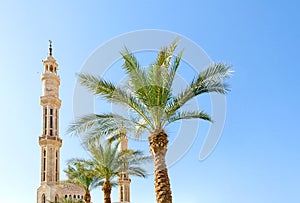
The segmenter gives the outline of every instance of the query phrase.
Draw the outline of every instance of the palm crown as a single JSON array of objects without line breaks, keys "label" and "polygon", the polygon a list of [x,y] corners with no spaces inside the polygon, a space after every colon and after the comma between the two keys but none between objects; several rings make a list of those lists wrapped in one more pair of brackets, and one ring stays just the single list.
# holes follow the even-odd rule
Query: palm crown
[{"label": "palm crown", "polygon": [[121,53],[124,60],[123,68],[129,78],[127,86],[118,86],[102,78],[87,74],[79,74],[80,83],[86,87],[96,95],[103,97],[109,102],[120,104],[126,106],[135,113],[130,117],[126,117],[112,113],[87,115],[75,121],[70,127],[68,132],[78,134],[89,132],[89,135],[110,134],[117,131],[121,125],[127,126],[129,130],[134,130],[136,137],[144,130],[150,131],[163,129],[168,125],[178,120],[187,119],[200,119],[212,121],[211,117],[203,111],[196,110],[192,111],[182,111],[181,107],[196,96],[204,93],[215,92],[225,94],[228,90],[228,85],[222,80],[229,77],[231,70],[229,65],[221,63],[213,64],[208,67],[197,75],[187,87],[177,95],[173,95],[172,87],[182,56],[182,51],[177,56],[173,56],[175,50],[177,46],[177,40],[168,47],[163,48],[158,54],[156,61],[144,70],[139,64],[135,56],[127,49]]},{"label": "palm crown", "polygon": [[90,203],[91,202],[91,198],[90,191],[99,186],[101,180],[102,179],[98,177],[93,175],[93,168],[89,165],[85,164],[85,160],[72,159],[68,161],[68,168],[64,171],[67,175],[68,179],[64,181],[61,182],[64,184],[69,183],[81,186],[85,191],[84,199],[86,203]]}]

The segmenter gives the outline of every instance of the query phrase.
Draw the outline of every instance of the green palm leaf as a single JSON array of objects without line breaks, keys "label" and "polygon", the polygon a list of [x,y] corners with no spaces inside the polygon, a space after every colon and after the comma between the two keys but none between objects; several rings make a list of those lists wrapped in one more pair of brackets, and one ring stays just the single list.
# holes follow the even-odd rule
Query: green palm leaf
[{"label": "green palm leaf", "polygon": [[166,126],[174,122],[179,120],[190,119],[200,119],[210,121],[212,121],[211,117],[203,111],[184,111],[180,112],[176,112],[178,113],[172,115],[168,120]]},{"label": "green palm leaf", "polygon": [[166,109],[166,114],[170,117],[180,108],[187,102],[191,100],[193,98],[203,93],[218,92],[216,93],[226,94],[228,90],[229,92],[228,85],[222,81],[225,79],[229,77],[231,72],[231,66],[225,64],[219,63],[218,64],[214,64],[210,66],[203,71],[198,74],[197,78],[194,79],[191,83],[187,89],[180,93],[169,102]]}]

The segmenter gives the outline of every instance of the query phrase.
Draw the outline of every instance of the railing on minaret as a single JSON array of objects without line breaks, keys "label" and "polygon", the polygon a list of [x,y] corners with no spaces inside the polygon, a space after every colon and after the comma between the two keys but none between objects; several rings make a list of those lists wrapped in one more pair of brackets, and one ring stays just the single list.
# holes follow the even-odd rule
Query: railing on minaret
[{"label": "railing on minaret", "polygon": [[[126,166],[124,172],[121,172],[119,176],[118,182],[119,192],[119,202],[122,203],[130,203],[130,185],[131,179],[130,179],[127,171],[126,170]],[[119,151],[123,151],[128,149],[128,140],[125,131],[121,129],[119,133],[120,144],[119,145]],[[125,165],[128,165],[128,163],[125,163]]]},{"label": "railing on minaret", "polygon": [[42,107],[42,122],[43,120],[42,134],[39,138],[39,144],[41,148],[41,184],[55,183],[59,181],[60,155],[60,149],[62,145],[62,140],[59,136],[59,110],[61,105],[61,101],[59,98],[59,93],[60,79],[58,75],[57,76],[58,65],[55,59],[52,55],[52,41],[49,40],[50,43],[49,48],[49,54],[45,60],[43,60],[44,70],[41,77],[43,92],[40,98],[40,104]]}]

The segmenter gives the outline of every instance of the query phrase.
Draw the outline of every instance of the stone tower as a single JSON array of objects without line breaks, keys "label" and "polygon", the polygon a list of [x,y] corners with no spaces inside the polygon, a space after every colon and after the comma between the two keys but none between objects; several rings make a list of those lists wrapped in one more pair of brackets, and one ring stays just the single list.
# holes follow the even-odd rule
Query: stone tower
[{"label": "stone tower", "polygon": [[[122,203],[130,203],[130,185],[131,179],[129,178],[128,171],[127,173],[126,171],[121,173],[119,178],[118,180],[119,198],[119,202]],[[125,132],[120,131],[119,136],[120,142],[119,149],[120,151],[127,150],[128,148],[128,140]]]},{"label": "stone tower", "polygon": [[40,98],[40,104],[42,107],[42,132],[40,137],[39,135],[39,144],[41,148],[41,166],[40,179],[41,183],[39,188],[37,190],[37,203],[57,202],[63,198],[78,199],[84,199],[85,191],[82,187],[70,184],[59,184],[60,178],[60,149],[62,145],[62,140],[59,136],[59,110],[61,105],[61,101],[59,98],[60,77],[57,75],[58,65],[55,59],[52,55],[52,42],[50,41],[49,54],[45,60],[43,60],[44,70],[41,76],[43,94]]},{"label": "stone tower", "polygon": [[49,54],[45,60],[43,60],[44,70],[41,76],[43,94],[40,98],[40,104],[42,107],[42,119],[43,123],[42,132],[41,136],[39,136],[39,144],[41,148],[41,173],[40,175],[41,185],[38,189],[37,194],[37,203],[45,203],[48,201],[58,201],[58,193],[57,189],[56,184],[59,180],[60,174],[60,149],[62,145],[62,140],[59,136],[59,110],[61,105],[61,101],[59,98],[59,91],[60,79],[58,75],[57,76],[58,65],[55,59],[52,55],[52,43],[50,40]]}]

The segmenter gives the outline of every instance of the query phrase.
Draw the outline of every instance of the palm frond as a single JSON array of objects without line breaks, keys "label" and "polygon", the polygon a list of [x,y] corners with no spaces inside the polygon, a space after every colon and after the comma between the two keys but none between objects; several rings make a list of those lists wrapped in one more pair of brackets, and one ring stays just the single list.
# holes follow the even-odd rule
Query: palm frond
[{"label": "palm frond", "polygon": [[200,119],[212,122],[212,120],[210,116],[206,113],[203,111],[181,111],[183,112],[178,112],[169,118],[167,123],[166,126],[174,122],[179,120],[190,119]]},{"label": "palm frond", "polygon": [[149,99],[149,92],[147,82],[147,76],[144,70],[142,69],[137,61],[136,57],[126,48],[125,49],[121,54],[122,56],[124,61],[123,68],[126,72],[130,79],[130,81],[129,79],[131,85],[137,94],[141,96],[139,97],[145,99],[146,100],[142,100],[147,103],[147,99]]},{"label": "palm frond", "polygon": [[97,95],[98,94],[107,98],[110,98],[114,91],[116,87],[115,86],[112,82],[107,81],[101,78],[88,74],[79,73],[78,76],[80,83],[80,84],[84,86],[92,92],[92,93]]},{"label": "palm frond", "polygon": [[[84,74],[79,74],[80,83],[86,87],[96,95],[100,95],[106,99],[110,102],[119,103],[128,106],[134,110],[147,121],[148,125],[151,125],[151,122],[146,118],[148,117],[144,117],[145,113],[144,110],[145,108],[141,102],[134,97],[129,93],[125,91],[122,87],[118,87],[116,86],[112,83],[101,78],[93,76],[94,75]],[[136,87],[137,88],[143,89],[141,84],[135,84],[136,81],[141,81],[138,79],[131,79],[131,81]],[[145,88],[146,87],[148,86],[144,84],[145,79],[141,79]],[[129,55],[124,55],[125,59],[127,59]],[[146,89],[143,94],[149,93]],[[137,71],[136,74],[140,73],[140,71]],[[138,92],[143,90],[139,90],[136,92]],[[131,69],[135,70],[134,68]],[[134,64],[134,62],[131,63]]]},{"label": "palm frond", "polygon": [[166,113],[168,117],[172,116],[175,112],[187,102],[196,96],[197,96],[203,93],[215,92],[223,94],[225,94],[229,91],[228,86],[223,80],[229,77],[230,76],[232,71],[230,66],[226,64],[221,63],[217,63],[210,66],[203,71],[198,74],[197,78],[195,78],[187,88],[171,101],[168,104],[166,109]]},{"label": "palm frond", "polygon": [[135,176],[140,177],[146,178],[147,177],[146,175],[147,173],[145,172],[147,171],[142,168],[137,166],[129,166],[128,169],[128,174]]},{"label": "palm frond", "polygon": [[154,65],[165,67],[169,67],[170,66],[170,62],[174,52],[178,45],[179,38],[177,38],[168,46],[162,47],[158,54],[155,62]]},{"label": "palm frond", "polygon": [[179,54],[178,56],[174,56],[174,60],[170,67],[169,76],[168,74],[166,85],[166,89],[170,90],[171,92],[171,88],[176,74],[180,64],[183,53],[183,49]]},{"label": "palm frond", "polygon": [[127,106],[131,109],[135,111],[139,117],[142,117],[150,127],[154,127],[151,125],[153,125],[151,121],[147,116],[146,107],[142,102],[135,97],[136,94],[129,93],[120,88],[117,88],[114,93],[113,96],[112,101],[115,102],[123,104]]},{"label": "palm frond", "polygon": [[172,84],[175,74],[179,64],[176,64],[180,61],[178,57],[176,57],[174,62],[171,60],[178,43],[178,39],[175,39],[172,44],[161,49],[154,64],[148,68],[148,80],[149,90],[151,97],[151,103],[148,104],[148,107],[157,107],[164,108],[167,102],[170,97],[170,83]]},{"label": "palm frond", "polygon": [[82,117],[76,120],[71,124],[67,130],[67,133],[73,135],[87,134],[87,136],[93,137],[102,136],[106,136],[110,134],[112,132],[120,128],[123,125],[129,128],[127,129],[130,130],[130,127],[136,125],[140,125],[144,127],[146,127],[146,126],[138,123],[133,119],[127,119],[120,115],[112,113],[105,113],[103,114],[90,114]]}]

